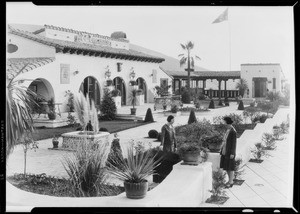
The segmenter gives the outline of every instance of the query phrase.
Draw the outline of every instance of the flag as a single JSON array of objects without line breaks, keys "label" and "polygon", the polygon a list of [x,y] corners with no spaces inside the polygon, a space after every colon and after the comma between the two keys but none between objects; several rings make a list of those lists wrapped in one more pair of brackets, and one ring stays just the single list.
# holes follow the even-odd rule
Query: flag
[{"label": "flag", "polygon": [[212,21],[212,25],[214,23],[220,23],[220,22],[228,20],[228,8],[213,22]]}]

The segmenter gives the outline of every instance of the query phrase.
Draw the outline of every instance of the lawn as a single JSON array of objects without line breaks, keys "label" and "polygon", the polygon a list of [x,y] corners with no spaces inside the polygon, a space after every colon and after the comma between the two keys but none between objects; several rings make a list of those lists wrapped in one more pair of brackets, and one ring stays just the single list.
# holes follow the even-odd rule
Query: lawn
[{"label": "lawn", "polygon": [[[124,120],[114,120],[112,121],[100,121],[99,124],[99,128],[106,128],[110,133],[114,133],[128,129],[144,125],[149,124],[149,122],[138,121]],[[33,139],[37,141],[39,140],[51,138],[55,135],[59,136],[64,133],[76,131],[77,127],[65,126],[64,127],[52,128],[36,128],[36,132],[33,135]]]}]

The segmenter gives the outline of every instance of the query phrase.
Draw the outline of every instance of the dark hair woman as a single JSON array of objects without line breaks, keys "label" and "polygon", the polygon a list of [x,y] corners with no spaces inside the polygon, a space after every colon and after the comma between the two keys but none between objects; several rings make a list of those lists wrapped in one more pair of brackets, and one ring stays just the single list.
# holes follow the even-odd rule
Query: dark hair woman
[{"label": "dark hair woman", "polygon": [[225,188],[229,188],[233,186],[234,168],[234,161],[236,153],[236,139],[237,139],[236,135],[236,131],[234,127],[232,126],[233,120],[229,117],[224,117],[223,120],[224,120],[227,127],[227,130],[224,136],[222,148],[220,154],[221,154],[220,167],[226,171],[228,175],[229,179],[228,183],[227,183]]},{"label": "dark hair woman", "polygon": [[161,129],[161,146],[163,147],[163,151],[166,152],[175,152],[176,144],[175,130],[173,126],[174,120],[174,116],[170,115],[169,117],[168,115],[167,121],[168,123],[164,125],[163,126]]}]

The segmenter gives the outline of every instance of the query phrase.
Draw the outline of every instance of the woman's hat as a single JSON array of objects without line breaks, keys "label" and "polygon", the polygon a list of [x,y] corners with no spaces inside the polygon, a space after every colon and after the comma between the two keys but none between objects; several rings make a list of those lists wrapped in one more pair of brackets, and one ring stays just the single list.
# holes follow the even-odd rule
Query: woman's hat
[{"label": "woman's hat", "polygon": [[227,124],[232,124],[233,122],[233,120],[229,117],[227,116],[222,118],[224,119],[222,120],[226,121]]}]

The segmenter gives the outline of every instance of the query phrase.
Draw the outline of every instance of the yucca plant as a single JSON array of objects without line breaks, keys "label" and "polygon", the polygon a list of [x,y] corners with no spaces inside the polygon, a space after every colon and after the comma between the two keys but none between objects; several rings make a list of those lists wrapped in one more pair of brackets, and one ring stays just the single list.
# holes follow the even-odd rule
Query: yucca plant
[{"label": "yucca plant", "polygon": [[[14,146],[18,144],[20,139],[28,132],[32,133],[34,130],[32,117],[31,112],[32,104],[39,105],[34,101],[34,97],[37,95],[32,91],[24,86],[20,85],[18,80],[12,79],[10,80],[6,77],[6,159],[12,151]],[[18,73],[16,76],[21,73],[27,65],[27,63]]]},{"label": "yucca plant", "polygon": [[109,171],[111,174],[116,176],[120,180],[132,183],[140,183],[145,181],[147,177],[151,176],[151,175],[155,174],[154,168],[155,169],[158,165],[159,167],[161,159],[155,160],[155,155],[151,154],[148,150],[144,152],[140,151],[133,152],[135,151],[133,146],[132,145],[127,148],[127,152],[128,156],[126,159],[119,159],[117,164],[113,161],[117,161],[116,160],[112,160],[112,164],[110,164]]},{"label": "yucca plant", "polygon": [[[99,144],[96,142],[92,143],[85,139],[85,141],[78,145],[76,152],[71,155],[64,157],[63,166],[69,176],[70,181],[73,187],[73,195],[77,197],[89,197],[107,195],[106,191],[109,191],[105,184],[107,179],[107,172],[105,168],[105,164],[108,156],[109,148],[107,145]],[[94,147],[96,143],[98,146]]]}]

